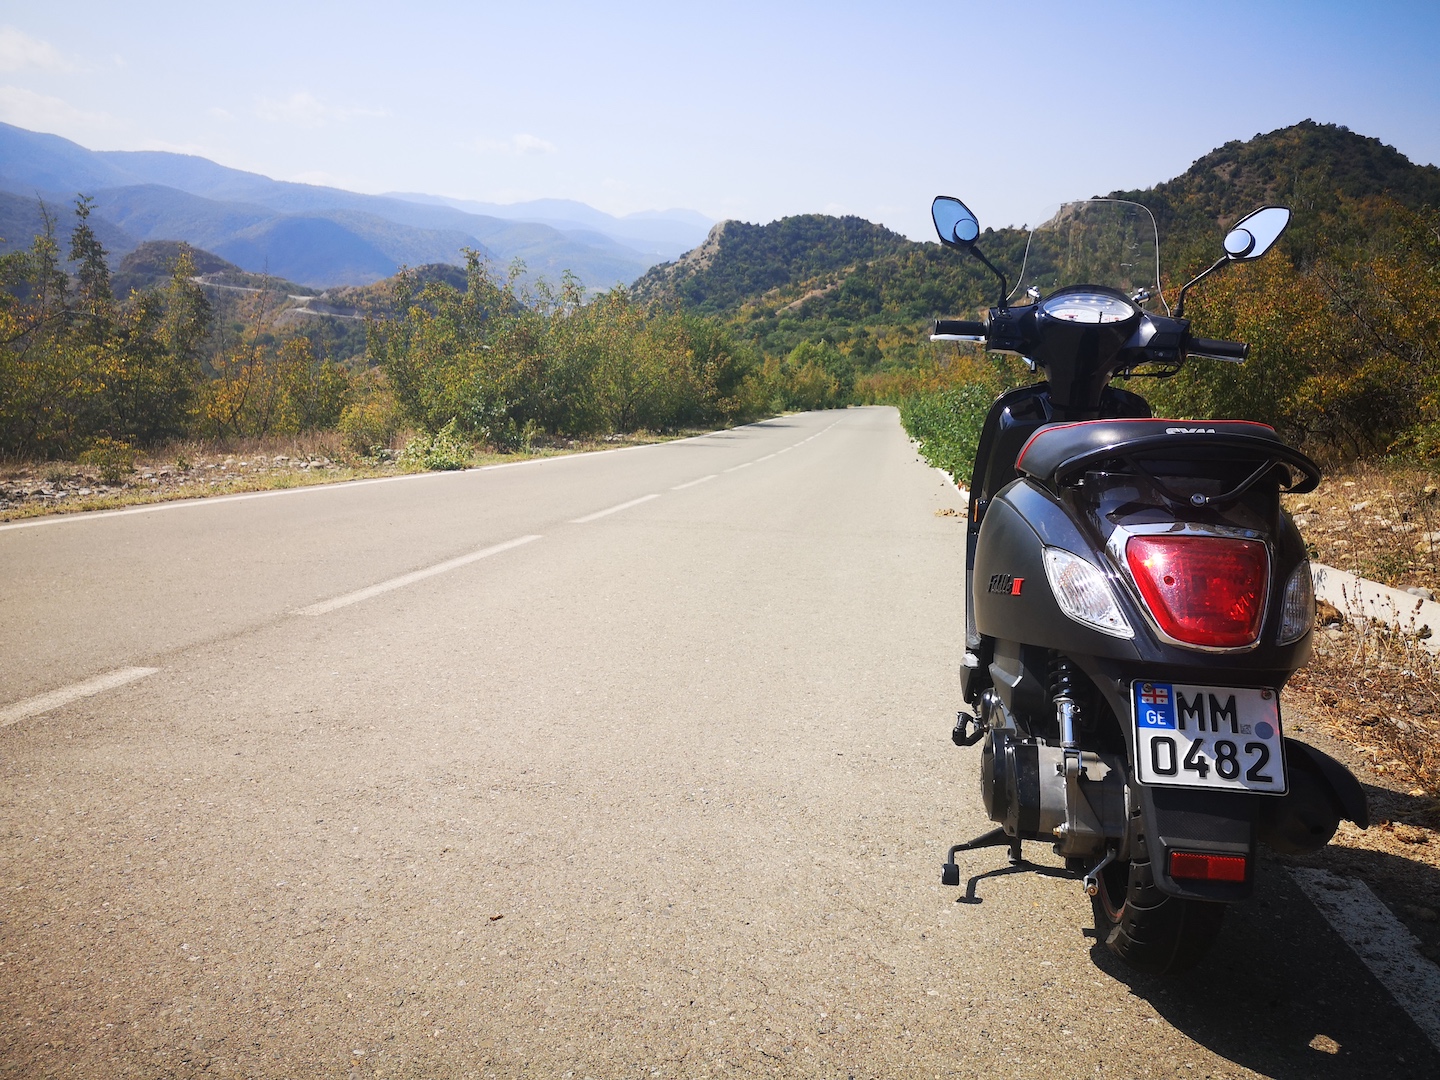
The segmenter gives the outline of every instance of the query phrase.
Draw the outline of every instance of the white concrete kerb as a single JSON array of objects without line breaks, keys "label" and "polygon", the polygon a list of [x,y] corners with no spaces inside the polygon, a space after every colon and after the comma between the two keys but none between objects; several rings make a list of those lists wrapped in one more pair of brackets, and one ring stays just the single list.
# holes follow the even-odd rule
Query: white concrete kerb
[{"label": "white concrete kerb", "polygon": [[1432,652],[1440,652],[1440,604],[1323,564],[1311,562],[1316,598],[1331,603],[1348,619],[1363,619],[1388,625],[1407,633],[1420,636],[1421,643]]}]

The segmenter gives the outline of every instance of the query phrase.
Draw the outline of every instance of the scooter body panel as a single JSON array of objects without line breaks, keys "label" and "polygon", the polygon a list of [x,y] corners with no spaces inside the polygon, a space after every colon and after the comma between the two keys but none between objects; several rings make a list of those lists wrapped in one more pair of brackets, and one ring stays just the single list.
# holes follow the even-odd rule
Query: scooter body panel
[{"label": "scooter body panel", "polygon": [[[1286,582],[1305,558],[1303,543],[1272,488],[1258,490],[1240,509],[1185,514],[1128,488],[1129,478],[1093,474],[1075,487],[1053,486],[1029,475],[1012,480],[988,501],[976,533],[969,596],[975,638],[981,642],[987,668],[973,674],[977,687],[992,688],[1021,733],[1042,743],[1058,741],[1060,732],[1048,714],[1055,708],[1048,691],[1049,669],[1058,655],[1077,666],[1101,692],[1112,728],[1092,749],[1124,749],[1125,761],[1134,762],[1136,752],[1130,686],[1137,681],[1279,690],[1310,655],[1311,633],[1283,646],[1276,643]],[[1162,516],[1194,529],[1240,529],[1267,544],[1269,576],[1261,634],[1251,647],[1208,651],[1168,641],[1115,554],[1114,531]],[[1285,820],[1269,829],[1272,834],[1298,832],[1293,818],[1263,804],[1286,796],[1141,785],[1133,779],[1133,804],[1151,854],[1156,887],[1168,895],[1189,899],[1226,902],[1244,899],[1252,889],[1250,873],[1240,882],[1176,880],[1169,871],[1170,856],[1177,851],[1243,856],[1251,869],[1258,836],[1257,821]],[[1120,638],[1070,618],[1056,598],[1044,565],[1045,548],[1057,548],[1083,558],[1103,574],[1134,636]],[[1319,776],[1322,802],[1351,817],[1356,800],[1329,770],[1304,766],[1307,781]],[[1107,486],[1124,488],[1118,499],[1107,494]]]}]

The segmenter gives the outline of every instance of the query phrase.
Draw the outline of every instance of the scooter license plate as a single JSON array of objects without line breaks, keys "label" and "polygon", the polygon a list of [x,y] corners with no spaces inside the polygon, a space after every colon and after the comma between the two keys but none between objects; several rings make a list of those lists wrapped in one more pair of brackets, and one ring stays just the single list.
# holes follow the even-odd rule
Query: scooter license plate
[{"label": "scooter license plate", "polygon": [[1277,691],[1266,689],[1216,687],[1134,681],[1131,686],[1135,728],[1136,776],[1141,784],[1276,794],[1285,794],[1287,785]]}]

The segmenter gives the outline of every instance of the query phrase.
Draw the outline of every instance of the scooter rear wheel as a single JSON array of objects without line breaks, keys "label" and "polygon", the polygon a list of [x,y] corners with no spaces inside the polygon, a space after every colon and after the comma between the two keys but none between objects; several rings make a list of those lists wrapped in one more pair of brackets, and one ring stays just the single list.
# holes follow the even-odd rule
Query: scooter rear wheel
[{"label": "scooter rear wheel", "polygon": [[1092,898],[1096,930],[1110,951],[1135,970],[1154,975],[1173,975],[1189,970],[1206,954],[1222,926],[1225,905],[1168,896],[1157,889],[1144,841],[1141,837],[1136,845],[1135,858],[1127,863],[1113,862],[1100,874],[1098,894]]}]

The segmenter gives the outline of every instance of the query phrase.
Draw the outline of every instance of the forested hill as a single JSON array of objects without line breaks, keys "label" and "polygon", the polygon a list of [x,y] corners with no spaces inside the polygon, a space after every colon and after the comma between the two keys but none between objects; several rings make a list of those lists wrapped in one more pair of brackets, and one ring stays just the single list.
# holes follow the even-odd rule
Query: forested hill
[{"label": "forested hill", "polygon": [[[734,318],[770,355],[787,352],[805,340],[842,344],[863,336],[886,338],[895,347],[918,340],[925,320],[942,315],[964,317],[995,302],[995,280],[979,263],[932,243],[917,243],[860,218],[802,215],[759,226],[731,220],[715,226],[705,244],[674,262],[654,267],[632,287],[638,299]],[[1176,278],[1214,260],[1224,230],[1246,212],[1266,203],[1283,203],[1296,209],[1295,221],[1282,244],[1297,264],[1306,264],[1316,252],[1347,243],[1372,251],[1389,243],[1385,205],[1440,207],[1440,168],[1415,165],[1393,148],[1339,126],[1307,121],[1244,141],[1233,141],[1202,156],[1183,175],[1150,188],[1110,193],[1148,205],[1157,216],[1167,276]],[[1025,234],[1014,229],[985,230],[979,245],[997,266],[1014,276],[1023,259]]]},{"label": "forested hill", "polygon": [[913,244],[898,234],[856,216],[834,217],[812,214],[786,217],[763,227],[732,220],[716,225],[703,245],[673,263],[654,268],[636,283],[635,290],[642,298],[672,296],[691,309],[709,313],[725,312],[770,291],[850,269],[863,262],[900,254]]},{"label": "forested hill", "polygon": [[1130,199],[1148,206],[1156,216],[1167,265],[1178,275],[1213,257],[1214,235],[1244,214],[1265,203],[1291,206],[1296,214],[1283,244],[1298,262],[1307,263],[1320,249],[1351,242],[1369,250],[1387,244],[1386,201],[1411,210],[1440,207],[1440,167],[1414,164],[1395,148],[1337,125],[1306,121],[1243,141],[1231,141],[1201,157],[1182,175],[1151,188],[1112,192],[1110,197]]},{"label": "forested hill", "polygon": [[1113,193],[1112,197],[1131,198],[1149,205],[1162,226],[1176,218],[1226,224],[1262,203],[1287,203],[1303,216],[1306,210],[1329,207],[1337,199],[1366,200],[1383,194],[1413,210],[1422,205],[1440,206],[1440,169],[1433,165],[1416,165],[1392,147],[1341,126],[1306,121],[1243,141],[1231,141],[1201,157],[1182,175],[1152,188]]},{"label": "forested hill", "polygon": [[[995,280],[978,263],[932,244],[920,244],[860,218],[802,214],[761,226],[731,220],[715,226],[705,244],[672,263],[654,267],[632,287],[638,300],[736,319],[768,353],[787,352],[802,340],[824,338],[846,342],[869,327],[880,331],[893,326],[916,324],[938,313],[972,309],[987,301],[994,303]],[[1013,230],[987,231],[983,239],[987,252],[1022,254],[1024,237]]]}]

